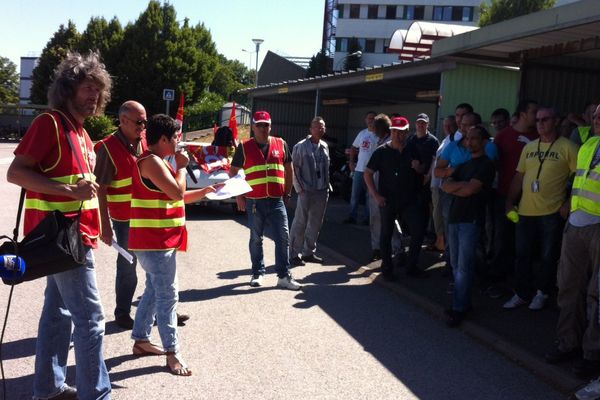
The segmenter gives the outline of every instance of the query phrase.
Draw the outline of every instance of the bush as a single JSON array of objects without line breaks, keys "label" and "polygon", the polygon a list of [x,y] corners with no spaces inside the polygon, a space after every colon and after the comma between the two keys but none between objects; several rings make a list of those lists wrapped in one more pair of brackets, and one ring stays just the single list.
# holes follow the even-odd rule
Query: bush
[{"label": "bush", "polygon": [[97,141],[102,139],[117,129],[116,121],[111,117],[104,115],[98,116],[93,116],[86,119],[84,123],[84,127],[88,133],[92,141]]},{"label": "bush", "polygon": [[200,101],[188,107],[185,107],[184,116],[184,131],[193,131],[208,128],[213,126],[216,120],[218,113],[225,102],[225,99],[218,94],[209,92],[204,94],[204,95]]}]

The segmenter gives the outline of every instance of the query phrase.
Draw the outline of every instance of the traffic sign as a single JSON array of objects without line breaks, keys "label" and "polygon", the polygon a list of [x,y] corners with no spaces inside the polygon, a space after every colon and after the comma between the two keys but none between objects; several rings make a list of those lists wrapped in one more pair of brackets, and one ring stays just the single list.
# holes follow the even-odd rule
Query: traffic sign
[{"label": "traffic sign", "polygon": [[175,98],[175,90],[171,89],[163,89],[163,100],[169,101],[173,101]]}]

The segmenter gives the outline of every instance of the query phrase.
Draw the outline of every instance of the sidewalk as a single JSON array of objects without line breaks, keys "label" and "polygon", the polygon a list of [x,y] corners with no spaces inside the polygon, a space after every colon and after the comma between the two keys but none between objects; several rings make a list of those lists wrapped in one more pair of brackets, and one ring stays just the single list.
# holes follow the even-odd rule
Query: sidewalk
[{"label": "sidewalk", "polygon": [[[482,294],[475,284],[473,295],[473,310],[459,328],[465,333],[502,354],[514,362],[522,366],[559,390],[569,393],[586,382],[576,377],[570,370],[570,364],[556,366],[545,363],[543,358],[544,354],[554,348],[555,333],[558,311],[554,298],[544,310],[532,311],[525,307],[510,311],[504,310],[501,305],[513,295],[507,288],[505,295],[498,299],[492,299]],[[407,278],[401,271],[398,283],[389,283],[378,278],[380,262],[370,263],[371,252],[369,226],[347,225],[341,222],[347,215],[349,204],[339,197],[330,197],[326,217],[319,239],[318,252],[335,259],[351,267],[369,272],[372,281],[385,287],[408,299],[436,318],[444,319],[444,310],[451,305],[451,295],[446,293],[448,278],[443,276],[441,267],[444,263],[440,253],[423,250],[421,254],[421,268],[428,269],[430,276],[426,279]]]}]

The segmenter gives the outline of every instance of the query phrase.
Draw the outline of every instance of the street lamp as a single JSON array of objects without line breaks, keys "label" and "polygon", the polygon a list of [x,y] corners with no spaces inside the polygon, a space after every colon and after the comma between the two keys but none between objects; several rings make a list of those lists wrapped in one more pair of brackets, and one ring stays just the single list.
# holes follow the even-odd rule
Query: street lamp
[{"label": "street lamp", "polygon": [[361,57],[362,55],[362,51],[358,50],[343,57],[338,61],[334,67],[334,71],[336,71],[336,67],[339,67],[341,63],[351,57]]},{"label": "street lamp", "polygon": [[258,61],[260,45],[265,41],[262,39],[252,39],[256,46],[256,86],[258,86]]},{"label": "street lamp", "polygon": [[252,54],[255,52],[246,49],[242,49],[242,51],[249,54],[249,60],[248,69],[251,70],[251,64]]}]

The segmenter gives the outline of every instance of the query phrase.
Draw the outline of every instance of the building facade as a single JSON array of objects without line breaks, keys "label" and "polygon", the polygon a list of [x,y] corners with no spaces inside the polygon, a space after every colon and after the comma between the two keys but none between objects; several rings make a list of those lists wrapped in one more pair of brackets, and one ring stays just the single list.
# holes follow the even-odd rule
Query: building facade
[{"label": "building facade", "polygon": [[327,2],[331,8],[333,29],[330,29],[328,41],[334,48],[330,49],[330,53],[333,57],[333,70],[341,70],[345,59],[349,54],[349,45],[352,38],[356,38],[361,49],[361,65],[365,67],[399,62],[399,55],[387,51],[392,36],[397,29],[407,30],[414,21],[424,21],[442,24],[476,26],[479,19],[479,6],[482,0],[449,0],[442,2],[434,0],[338,0],[333,2]]}]

